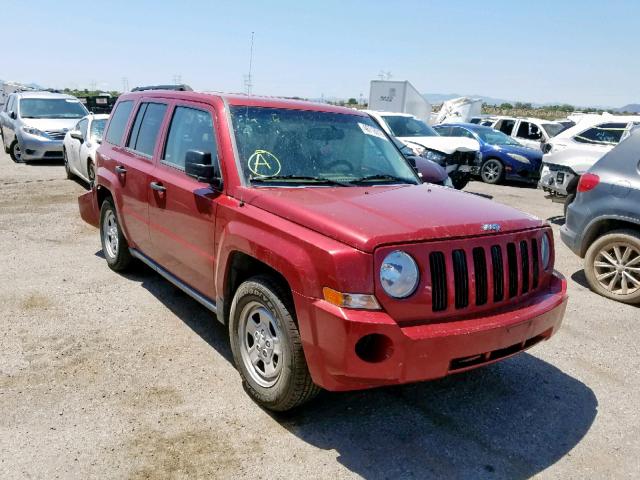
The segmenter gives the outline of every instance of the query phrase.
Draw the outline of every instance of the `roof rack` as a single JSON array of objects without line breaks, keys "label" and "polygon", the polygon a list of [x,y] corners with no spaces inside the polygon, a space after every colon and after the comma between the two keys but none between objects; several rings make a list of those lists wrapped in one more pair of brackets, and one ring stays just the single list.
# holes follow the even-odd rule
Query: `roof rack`
[{"label": "roof rack", "polygon": [[133,92],[153,90],[162,90],[185,91],[194,91],[189,85],[183,84],[178,84],[176,85],[160,85],[142,86],[136,87],[131,90]]}]

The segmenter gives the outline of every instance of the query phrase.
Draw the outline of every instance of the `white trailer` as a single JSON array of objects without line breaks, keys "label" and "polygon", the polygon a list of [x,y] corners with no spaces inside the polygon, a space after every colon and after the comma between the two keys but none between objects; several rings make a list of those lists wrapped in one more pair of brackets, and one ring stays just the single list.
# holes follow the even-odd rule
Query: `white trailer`
[{"label": "white trailer", "polygon": [[408,113],[426,122],[430,121],[431,111],[431,105],[417,90],[409,81],[373,80],[370,86],[369,104],[368,109],[373,110],[396,113]]}]

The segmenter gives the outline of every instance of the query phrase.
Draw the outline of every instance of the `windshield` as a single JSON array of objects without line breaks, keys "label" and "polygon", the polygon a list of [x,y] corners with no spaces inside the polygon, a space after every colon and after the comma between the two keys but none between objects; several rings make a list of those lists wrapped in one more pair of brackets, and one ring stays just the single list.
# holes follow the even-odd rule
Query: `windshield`
[{"label": "windshield", "polygon": [[412,137],[435,136],[439,136],[436,132],[424,122],[418,119],[412,117],[392,115],[384,115],[382,117],[395,137]]},{"label": "windshield", "polygon": [[475,133],[477,133],[481,140],[488,144],[493,145],[502,145],[521,146],[521,144],[505,134],[492,128],[486,127],[474,129]]},{"label": "windshield", "polygon": [[107,119],[97,119],[92,122],[90,135],[92,139],[101,141],[103,137],[103,134]]},{"label": "windshield", "polygon": [[550,138],[555,136],[557,135],[566,129],[567,128],[563,125],[559,123],[545,123],[541,125],[542,127]]},{"label": "windshield", "polygon": [[40,118],[55,119],[70,119],[81,118],[89,113],[79,100],[59,98],[55,99],[35,98],[24,98],[20,100],[20,116],[23,118],[32,118],[36,119]]},{"label": "windshield", "polygon": [[256,184],[312,184],[343,185],[404,183],[419,184],[416,175],[403,157],[382,130],[368,117],[335,113],[259,107],[231,106],[230,110],[240,164],[245,179]]}]

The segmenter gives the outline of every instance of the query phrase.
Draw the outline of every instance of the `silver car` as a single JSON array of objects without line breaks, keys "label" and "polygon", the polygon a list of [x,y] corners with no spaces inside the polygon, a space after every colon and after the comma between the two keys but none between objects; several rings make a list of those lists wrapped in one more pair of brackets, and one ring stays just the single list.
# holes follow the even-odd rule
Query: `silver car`
[{"label": "silver car", "polygon": [[606,297],[625,303],[640,304],[640,130],[636,130],[631,135],[603,157],[581,177],[577,187],[577,197],[568,208],[565,225],[560,230],[562,241],[577,255],[584,258],[585,275],[592,290]]},{"label": "silver car", "polygon": [[89,113],[76,97],[62,94],[46,92],[18,92],[10,95],[0,115],[0,134],[5,152],[9,153],[15,162],[21,162],[35,160],[63,160],[63,140],[67,131],[75,126],[80,119]]}]

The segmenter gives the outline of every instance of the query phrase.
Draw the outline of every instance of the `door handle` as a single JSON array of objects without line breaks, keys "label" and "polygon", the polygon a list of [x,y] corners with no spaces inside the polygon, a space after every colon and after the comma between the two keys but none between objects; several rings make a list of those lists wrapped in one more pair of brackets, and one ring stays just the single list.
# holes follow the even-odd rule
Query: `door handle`
[{"label": "door handle", "polygon": [[119,165],[115,167],[116,174],[117,173],[121,174],[125,174],[127,173],[127,169],[124,167]]},{"label": "door handle", "polygon": [[156,191],[161,192],[165,192],[166,190],[166,189],[161,183],[155,182],[151,182],[150,185],[151,188]]}]

